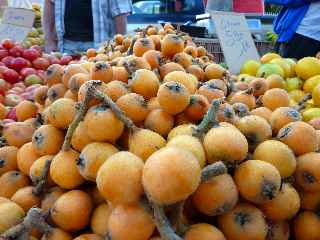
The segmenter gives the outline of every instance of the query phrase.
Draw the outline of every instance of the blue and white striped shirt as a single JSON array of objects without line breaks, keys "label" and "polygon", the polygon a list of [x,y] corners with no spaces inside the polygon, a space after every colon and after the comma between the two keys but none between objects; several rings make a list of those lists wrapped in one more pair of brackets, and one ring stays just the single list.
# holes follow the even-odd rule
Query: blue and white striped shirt
[{"label": "blue and white striped shirt", "polygon": [[[115,30],[114,17],[124,14],[130,13],[132,11],[132,7],[131,0],[92,0],[93,27],[94,33],[94,44],[97,48],[101,43],[115,35]],[[64,26],[65,0],[54,0],[55,8],[55,26],[57,34],[58,42],[58,49],[63,52],[64,46],[64,38],[63,38],[65,31]]]}]

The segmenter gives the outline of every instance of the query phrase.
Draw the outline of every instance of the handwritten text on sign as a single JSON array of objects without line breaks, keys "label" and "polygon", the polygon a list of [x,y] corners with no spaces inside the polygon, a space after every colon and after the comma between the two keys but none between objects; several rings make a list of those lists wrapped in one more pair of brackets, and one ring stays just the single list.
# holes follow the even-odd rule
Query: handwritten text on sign
[{"label": "handwritten text on sign", "polygon": [[35,14],[33,10],[28,9],[16,8],[8,7],[7,9],[6,7],[3,17],[2,22],[0,25],[0,40],[4,39],[9,38],[15,41],[22,42],[25,38],[32,27],[35,16]]},{"label": "handwritten text on sign", "polygon": [[216,31],[228,66],[231,72],[236,74],[240,72],[241,65],[246,61],[251,59],[256,60],[260,59],[258,53],[247,24],[245,17],[241,14],[230,13],[224,12],[216,12],[214,11],[210,13],[214,22]]},{"label": "handwritten text on sign", "polygon": [[3,20],[2,22],[4,23],[21,26],[28,27],[32,27],[35,15],[34,11],[29,9],[15,8],[7,7],[4,13]]}]

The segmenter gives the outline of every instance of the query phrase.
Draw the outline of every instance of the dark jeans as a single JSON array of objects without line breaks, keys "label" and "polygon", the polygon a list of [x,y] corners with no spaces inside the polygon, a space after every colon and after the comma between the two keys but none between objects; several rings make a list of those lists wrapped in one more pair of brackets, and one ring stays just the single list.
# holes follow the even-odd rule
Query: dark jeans
[{"label": "dark jeans", "polygon": [[289,42],[285,43],[277,43],[275,47],[275,51],[285,58],[294,58],[299,60],[299,59],[310,56],[314,57],[320,50],[320,41],[315,40],[304,36],[299,34],[295,34],[294,36]]}]

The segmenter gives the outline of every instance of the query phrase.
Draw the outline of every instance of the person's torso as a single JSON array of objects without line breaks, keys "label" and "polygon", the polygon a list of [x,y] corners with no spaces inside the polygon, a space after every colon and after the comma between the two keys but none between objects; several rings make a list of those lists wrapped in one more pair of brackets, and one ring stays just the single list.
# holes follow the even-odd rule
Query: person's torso
[{"label": "person's torso", "polygon": [[320,41],[320,2],[314,2],[316,3],[311,3],[307,12],[305,16],[297,30],[297,33],[316,40]]},{"label": "person's torso", "polygon": [[65,8],[64,21],[65,31],[64,38],[74,41],[78,41],[89,42],[93,41],[93,24],[92,5],[92,0],[67,0],[65,3]]}]

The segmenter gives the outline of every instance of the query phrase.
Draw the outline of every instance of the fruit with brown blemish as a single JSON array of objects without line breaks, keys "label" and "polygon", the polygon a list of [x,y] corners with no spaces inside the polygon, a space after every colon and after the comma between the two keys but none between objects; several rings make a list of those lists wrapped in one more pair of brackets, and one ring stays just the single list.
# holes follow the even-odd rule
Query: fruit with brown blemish
[{"label": "fruit with brown blemish", "polygon": [[50,175],[53,181],[59,186],[65,189],[74,189],[79,186],[84,182],[84,178],[81,176],[77,167],[77,161],[79,158],[79,153],[72,149],[67,151],[61,150],[57,155],[56,154],[52,160],[50,167]]},{"label": "fruit with brown blemish", "polygon": [[300,198],[298,193],[294,187],[287,183],[284,183],[282,186],[280,191],[278,195],[273,199],[261,205],[260,204],[260,209],[263,211],[267,218],[274,221],[278,221],[289,220],[293,218],[298,212],[300,208]]},{"label": "fruit with brown blemish", "polygon": [[220,230],[224,233],[225,237],[229,240],[263,240],[267,237],[268,227],[266,221],[263,214],[259,209],[252,205],[247,203],[239,203],[236,207],[229,212],[225,214],[218,217],[218,225]]},{"label": "fruit with brown blemish", "polygon": [[188,54],[184,52],[180,52],[180,53],[175,54],[172,59],[175,62],[179,64],[185,68],[185,69],[191,65],[192,64],[192,60],[193,60],[191,56]]},{"label": "fruit with brown blemish", "polygon": [[262,204],[266,202],[275,198],[278,194],[280,190],[281,182],[281,177],[279,171],[272,164],[259,160],[249,160],[239,165],[235,172],[234,178],[239,191],[241,196],[247,200],[257,204]]},{"label": "fruit with brown blemish", "polygon": [[58,83],[53,85],[48,89],[47,94],[47,100],[51,101],[49,102],[51,103],[55,101],[60,98],[63,98],[67,90],[66,85],[65,87],[62,83]]},{"label": "fruit with brown blemish", "polygon": [[14,146],[5,146],[0,148],[0,176],[5,173],[12,170],[16,170],[17,168],[17,158],[18,148]]},{"label": "fruit with brown blemish", "polygon": [[61,65],[57,64],[52,64],[54,65],[49,66],[47,70],[46,69],[45,78],[45,82],[49,87],[55,84],[61,83],[62,82],[63,72],[63,67]]},{"label": "fruit with brown blemish", "polygon": [[219,109],[217,113],[217,118],[219,122],[226,122],[233,123],[235,122],[236,114],[234,110],[233,106],[228,103],[224,103],[219,106]]},{"label": "fruit with brown blemish", "polygon": [[108,143],[98,142],[94,142],[85,146],[83,150],[82,150],[78,160],[77,161],[77,166],[81,175],[86,179],[92,181],[96,181],[97,173],[101,166],[109,157],[118,152],[118,149],[112,145]]},{"label": "fruit with brown blemish", "polygon": [[186,71],[191,74],[192,74],[197,77],[197,78],[200,82],[204,82],[206,80],[206,76],[204,71],[200,66],[196,65],[190,65],[190,66],[186,68]]},{"label": "fruit with brown blemish", "polygon": [[78,73],[74,75],[69,79],[68,86],[69,89],[72,93],[77,94],[81,86],[86,82],[90,80],[90,77],[88,73]]},{"label": "fruit with brown blemish", "polygon": [[41,199],[40,197],[33,194],[33,187],[31,186],[28,186],[21,188],[15,192],[15,194],[10,199],[24,209],[25,212],[28,212],[29,209],[33,207],[37,207],[40,205]]},{"label": "fruit with brown blemish", "polygon": [[296,158],[292,150],[285,144],[279,141],[275,140],[266,140],[257,146],[253,154],[253,159],[257,160],[261,160],[267,162],[271,164],[277,168],[281,176],[281,177],[285,178],[290,176],[295,172],[297,164]]},{"label": "fruit with brown blemish", "polygon": [[268,222],[268,227],[269,227],[268,231],[267,240],[288,240],[290,236],[290,230],[289,223],[286,221],[281,221],[279,222]]},{"label": "fruit with brown blemish", "polygon": [[251,116],[246,116],[238,120],[235,125],[246,137],[249,144],[250,148],[254,148],[260,143],[268,139],[272,136],[272,130],[270,125],[264,118],[257,116],[249,115]]},{"label": "fruit with brown blemish", "polygon": [[155,73],[152,71],[144,69],[138,69],[133,75],[133,77],[130,83],[130,87],[132,91],[133,92],[141,95],[147,100],[153,97],[156,97],[160,84],[159,80]]},{"label": "fruit with brown blemish", "polygon": [[144,166],[142,179],[144,188],[149,195],[152,201],[161,205],[166,205],[173,204],[186,199],[193,193],[195,192],[200,183],[201,168],[197,159],[191,152],[177,147],[167,147],[156,152],[148,158]]},{"label": "fruit with brown blemish", "polygon": [[41,209],[45,212],[50,212],[50,210],[53,206],[56,201],[65,193],[65,190],[59,187],[53,187],[49,189],[48,190],[44,195],[41,201]]},{"label": "fruit with brown blemish", "polygon": [[88,74],[88,71],[83,67],[79,64],[71,64],[67,66],[64,69],[62,80],[62,82],[66,88],[69,86],[69,82],[72,76],[79,73]]},{"label": "fruit with brown blemish", "polygon": [[234,181],[229,174],[222,174],[224,175],[217,176],[213,178],[206,182],[201,183],[195,192],[192,197],[193,203],[198,210],[202,213],[209,216],[216,216],[224,214],[228,212],[234,208],[238,201],[238,191]]},{"label": "fruit with brown blemish", "polygon": [[124,125],[116,116],[109,107],[101,104],[92,107],[89,109],[84,119],[83,123],[87,131],[88,136],[94,141],[104,141],[113,142],[117,140],[121,135],[124,129]]},{"label": "fruit with brown blemish", "polygon": [[274,135],[275,134],[277,134],[280,129],[284,126],[291,122],[301,121],[302,119],[301,113],[293,108],[287,107],[280,107],[273,111],[270,118],[270,123],[272,127]]},{"label": "fruit with brown blemish", "polygon": [[30,182],[29,178],[25,175],[18,171],[9,171],[0,176],[0,186],[1,184],[0,193],[0,197],[4,197],[10,199],[16,191],[20,189],[21,188],[28,186],[30,183]]},{"label": "fruit with brown blemish", "polygon": [[55,127],[51,125],[44,125],[40,127],[39,127],[34,133],[32,137],[32,144],[37,153],[41,156],[48,155],[53,155],[59,152],[64,140],[64,134],[62,131]]},{"label": "fruit with brown blemish", "polygon": [[143,96],[140,95],[135,93],[130,93],[120,97],[116,102],[116,103],[120,109],[124,112],[127,117],[131,119],[135,123],[144,121],[147,116],[149,112],[147,107],[147,103]]},{"label": "fruit with brown blemish", "polygon": [[92,230],[94,233],[102,236],[106,236],[108,233],[108,223],[109,217],[112,211],[112,208],[106,203],[102,203],[95,208],[92,214],[91,221],[90,225]]},{"label": "fruit with brown blemish", "polygon": [[97,62],[92,66],[90,75],[90,79],[95,80],[99,80],[105,83],[111,82],[113,79],[113,70],[111,66],[107,63],[102,61],[98,61],[100,62]]},{"label": "fruit with brown blemish", "polygon": [[204,147],[207,155],[207,159],[209,163],[213,163],[219,161],[224,161],[232,163],[240,162],[246,158],[248,151],[248,143],[246,137],[237,129],[233,127],[220,126],[218,127],[211,128],[209,132],[205,136],[203,142]]},{"label": "fruit with brown blemish", "polygon": [[159,51],[155,50],[149,50],[145,52],[142,57],[148,62],[152,69],[156,69],[160,67],[161,55]]},{"label": "fruit with brown blemish", "polygon": [[318,147],[318,143],[316,131],[313,127],[306,123],[301,121],[295,121],[297,122],[292,122],[282,127],[279,131],[277,137],[280,141],[288,145],[293,151],[297,156],[307,153],[316,151]]},{"label": "fruit with brown blemish", "polygon": [[30,142],[35,131],[35,127],[30,123],[26,122],[13,122],[8,124],[7,124],[3,127],[2,134],[2,135],[6,141],[6,143],[10,146],[20,147],[26,143]]},{"label": "fruit with brown blemish", "polygon": [[149,50],[154,50],[155,48],[154,42],[149,38],[145,37],[146,38],[140,38],[136,40],[133,46],[133,54],[138,57],[142,57],[144,53],[148,51]]},{"label": "fruit with brown blemish", "polygon": [[320,191],[320,153],[312,152],[299,156],[297,159],[297,167],[295,173],[295,177],[297,185],[303,189],[305,191],[311,192],[315,192]]},{"label": "fruit with brown blemish", "polygon": [[250,87],[248,88],[253,88],[253,95],[257,97],[258,97],[264,94],[269,88],[268,82],[263,78],[257,78],[251,81],[250,82],[248,86]]},{"label": "fruit with brown blemish", "polygon": [[273,111],[278,108],[281,107],[288,107],[289,105],[289,94],[283,89],[278,88],[274,88],[266,91],[262,98],[262,102],[264,107],[266,107]]},{"label": "fruit with brown blemish", "polygon": [[50,209],[50,214],[51,218],[56,225],[64,230],[69,231],[77,231],[82,229],[88,225],[90,221],[90,216],[93,208],[92,203],[90,196],[86,193],[82,191],[78,190],[73,190],[63,194],[54,204],[51,210]]},{"label": "fruit with brown blemish", "polygon": [[250,110],[256,108],[256,100],[254,96],[253,95],[253,89],[251,88],[248,89],[244,91],[241,91],[237,92],[231,97],[230,102],[231,104],[238,103],[242,103],[248,106]]},{"label": "fruit with brown blemish", "polygon": [[169,58],[173,57],[176,53],[183,52],[184,48],[184,42],[182,38],[174,34],[168,34],[163,38],[161,46],[161,51],[163,55]]},{"label": "fruit with brown blemish", "polygon": [[197,78],[193,75],[185,72],[183,71],[174,71],[169,73],[164,77],[163,82],[171,82],[169,81],[177,82],[183,85],[186,87],[190,94],[194,94],[196,91],[198,86],[198,82]]},{"label": "fruit with brown blemish", "polygon": [[194,94],[196,95],[191,95],[190,100],[189,106],[186,108],[184,112],[188,119],[192,120],[193,121],[198,121],[202,119],[208,110],[209,106],[209,102],[206,97],[198,94]]},{"label": "fruit with brown blemish", "polygon": [[185,86],[177,82],[171,82],[166,82],[161,85],[157,94],[157,98],[160,105],[163,110],[168,113],[174,115],[180,113],[186,109],[190,102],[190,94]]}]

